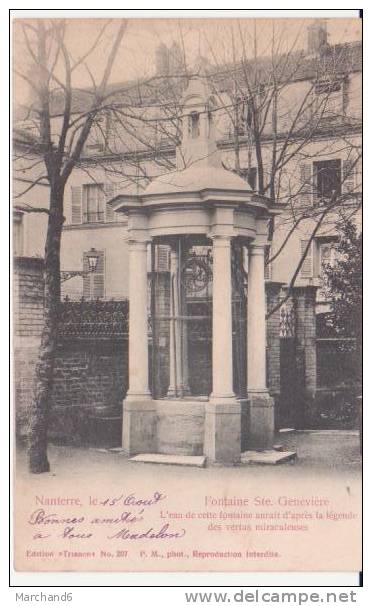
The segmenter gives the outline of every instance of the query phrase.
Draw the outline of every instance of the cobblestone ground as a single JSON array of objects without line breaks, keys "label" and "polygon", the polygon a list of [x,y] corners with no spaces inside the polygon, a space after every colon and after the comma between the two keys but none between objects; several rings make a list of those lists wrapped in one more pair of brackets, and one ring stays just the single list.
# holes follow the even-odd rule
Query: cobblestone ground
[{"label": "cobblestone ground", "polygon": [[[270,477],[277,478],[304,477],[318,475],[324,477],[334,477],[347,476],[356,479],[361,473],[361,459],[359,451],[359,436],[357,431],[300,431],[277,435],[276,444],[281,444],[285,450],[293,450],[297,452],[297,459],[293,462],[273,466],[261,465],[253,465],[221,468],[212,466],[203,469],[199,468],[138,463],[129,462],[122,454],[99,449],[49,445],[49,457],[51,465],[51,474],[57,476],[80,476],[96,478],[100,475],[121,478],[124,473],[127,478],[150,475],[184,478],[197,476],[201,478],[217,478],[223,476],[229,478]],[[19,448],[17,459],[17,466],[20,474],[26,471],[26,453],[24,448]]]}]

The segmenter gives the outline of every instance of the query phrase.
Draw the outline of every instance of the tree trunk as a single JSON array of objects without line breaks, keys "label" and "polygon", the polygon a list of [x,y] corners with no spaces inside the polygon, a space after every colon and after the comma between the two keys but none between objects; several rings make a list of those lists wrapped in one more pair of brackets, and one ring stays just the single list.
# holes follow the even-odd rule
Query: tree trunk
[{"label": "tree trunk", "polygon": [[52,384],[57,342],[60,299],[60,249],[63,219],[62,209],[63,205],[63,192],[55,192],[51,189],[50,200],[50,213],[48,223],[45,252],[44,279],[44,323],[38,360],[35,373],[36,377],[34,397],[30,412],[29,457],[29,470],[33,473],[39,473],[48,472],[50,468],[47,456],[47,434]]}]

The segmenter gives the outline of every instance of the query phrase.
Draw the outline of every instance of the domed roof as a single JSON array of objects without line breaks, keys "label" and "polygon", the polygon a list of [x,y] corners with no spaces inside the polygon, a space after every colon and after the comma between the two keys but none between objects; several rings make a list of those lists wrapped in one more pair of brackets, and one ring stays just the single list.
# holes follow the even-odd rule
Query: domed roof
[{"label": "domed roof", "polygon": [[[181,103],[183,108],[182,125],[182,143],[176,148],[176,169],[168,173],[155,178],[148,186],[142,194],[147,195],[183,194],[189,192],[196,192],[207,189],[246,192],[252,193],[250,185],[238,175],[222,167],[220,152],[217,145],[213,116],[208,109],[212,99],[210,89],[205,78],[193,77],[189,82]],[[187,168],[183,168],[185,163],[189,164]]]},{"label": "domed roof", "polygon": [[232,190],[252,192],[252,189],[246,181],[236,174],[221,167],[216,167],[202,163],[202,166],[193,165],[183,170],[178,170],[160,176],[154,179],[148,186],[143,193],[147,195],[194,192],[206,189]]}]

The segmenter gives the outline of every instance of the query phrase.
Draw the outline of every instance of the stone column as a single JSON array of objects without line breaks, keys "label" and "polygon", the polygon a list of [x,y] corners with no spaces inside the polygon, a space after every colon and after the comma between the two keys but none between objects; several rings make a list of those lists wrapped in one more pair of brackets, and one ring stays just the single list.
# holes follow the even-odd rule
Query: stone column
[{"label": "stone column", "polygon": [[316,297],[317,287],[313,286],[295,287],[293,290],[296,320],[296,349],[297,383],[299,398],[296,414],[296,426],[300,428],[306,427],[313,419],[316,391],[316,376],[317,372],[316,349]]},{"label": "stone column", "polygon": [[224,401],[235,397],[233,390],[232,334],[232,296],[231,273],[231,237],[225,237],[217,236],[213,238],[213,349],[212,354],[213,358],[212,362],[213,366],[213,391],[211,395],[211,400],[216,401],[220,400]]},{"label": "stone column", "polygon": [[[281,311],[279,307],[268,319],[266,328],[267,332],[267,382],[268,388],[271,394],[279,397],[280,393],[280,315]],[[266,283],[266,287],[267,307],[268,311],[276,306],[280,299],[283,286],[283,283],[270,281]]]},{"label": "stone column", "polygon": [[[188,321],[184,319],[179,322],[181,349],[181,365],[182,371],[180,375],[180,392],[182,396],[186,396],[190,394],[189,379],[188,348]],[[185,317],[188,315],[187,296],[187,289],[180,279],[179,287],[180,285],[179,296],[179,303],[180,315]],[[189,250],[183,241],[182,244],[180,262],[180,271],[187,259],[188,258]]]},{"label": "stone column", "polygon": [[124,402],[123,413],[123,449],[130,455],[142,452],[152,452],[155,436],[155,411],[149,388],[148,337],[148,283],[147,260],[147,242],[142,240],[129,240],[129,388]]},{"label": "stone column", "polygon": [[213,237],[213,343],[212,350],[213,378],[213,391],[206,406],[205,433],[204,450],[209,460],[226,464],[233,464],[240,460],[241,444],[241,409],[240,404],[236,399],[233,389],[232,329],[232,295],[231,272],[231,237],[218,235]]},{"label": "stone column", "polygon": [[265,295],[264,262],[265,244],[253,244],[249,249],[248,292],[247,307],[247,394],[249,402],[250,416],[249,449],[263,449],[272,447],[274,436],[274,403],[268,392],[266,378],[266,306]]},{"label": "stone column", "polygon": [[180,315],[179,270],[179,253],[177,244],[172,246],[170,256],[170,294],[171,300],[170,309],[172,319],[170,325],[170,378],[168,392],[168,397],[180,396],[180,383],[182,378],[181,355],[180,324],[180,320],[176,318]]}]

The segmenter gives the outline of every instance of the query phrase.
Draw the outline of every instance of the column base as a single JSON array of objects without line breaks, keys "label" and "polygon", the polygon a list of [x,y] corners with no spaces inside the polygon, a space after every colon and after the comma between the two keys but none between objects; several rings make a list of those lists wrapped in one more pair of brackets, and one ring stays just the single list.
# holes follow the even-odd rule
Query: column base
[{"label": "column base", "polygon": [[204,447],[204,453],[207,457],[209,462],[224,465],[233,465],[240,462],[241,450],[241,405],[234,397],[223,400],[222,398],[215,398],[206,403],[205,410]]},{"label": "column base", "polygon": [[260,450],[271,449],[274,443],[274,400],[269,394],[268,390],[248,390],[247,396],[249,409],[249,435],[248,442],[249,450]]},{"label": "column base", "polygon": [[126,394],[126,396],[124,402],[128,400],[129,401],[134,402],[136,401],[141,402],[145,401],[150,400],[152,399],[152,395],[150,391],[138,392],[136,392],[128,390]]},{"label": "column base", "polygon": [[190,388],[181,388],[176,389],[172,387],[168,389],[167,394],[167,398],[180,398],[189,397],[191,394]]},{"label": "column base", "polygon": [[230,404],[234,404],[238,403],[236,396],[234,393],[225,394],[221,395],[214,395],[212,392],[209,397],[209,403],[214,404],[224,404],[228,403]]},{"label": "column base", "polygon": [[182,397],[189,397],[191,395],[191,391],[189,386],[187,385],[185,386],[181,386],[180,388],[180,392],[182,392]]},{"label": "column base", "polygon": [[156,406],[153,400],[145,394],[139,400],[139,394],[129,394],[123,402],[122,447],[126,455],[130,456],[141,453],[151,453],[155,452],[156,442]]},{"label": "column base", "polygon": [[167,393],[167,398],[177,398],[178,394],[176,389],[172,387],[169,387]]}]

